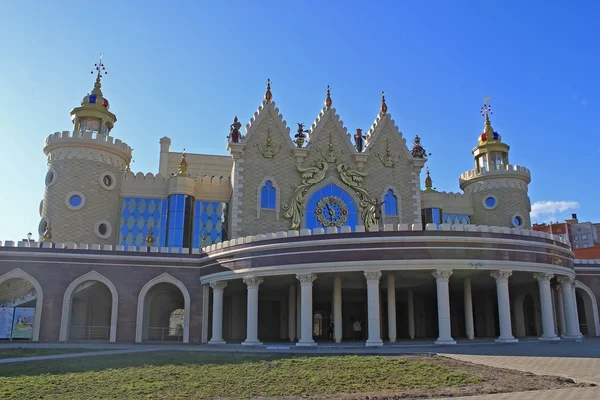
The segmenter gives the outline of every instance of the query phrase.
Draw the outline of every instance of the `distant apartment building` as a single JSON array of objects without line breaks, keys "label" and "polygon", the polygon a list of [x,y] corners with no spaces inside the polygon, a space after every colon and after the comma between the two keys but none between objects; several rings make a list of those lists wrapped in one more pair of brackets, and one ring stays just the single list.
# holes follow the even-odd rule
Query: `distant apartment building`
[{"label": "distant apartment building", "polygon": [[600,223],[584,222],[579,222],[576,214],[572,214],[571,219],[568,219],[563,222],[552,222],[548,224],[533,224],[533,230],[551,233],[562,237],[570,242],[572,249],[584,249],[591,248],[600,243],[599,233],[600,231]]}]

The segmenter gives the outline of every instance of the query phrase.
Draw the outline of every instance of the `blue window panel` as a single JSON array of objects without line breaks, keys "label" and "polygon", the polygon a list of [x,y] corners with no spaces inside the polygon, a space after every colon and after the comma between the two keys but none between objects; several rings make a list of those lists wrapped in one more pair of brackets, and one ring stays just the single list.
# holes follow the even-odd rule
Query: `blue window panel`
[{"label": "blue window panel", "polygon": [[358,211],[351,196],[345,191],[336,185],[331,183],[317,190],[307,201],[305,216],[306,218],[306,228],[311,230],[315,228],[323,228],[323,226],[317,219],[316,211],[318,202],[325,197],[334,196],[338,197],[346,204],[348,212],[347,219],[343,226],[350,226],[353,231],[358,223]]},{"label": "blue window panel", "polygon": [[440,209],[435,208],[433,209],[432,210],[432,223],[436,224],[438,225],[442,223]]},{"label": "blue window panel", "polygon": [[384,211],[385,215],[390,216],[396,216],[398,215],[397,210],[397,198],[394,194],[392,190],[388,190],[384,198],[385,203],[384,204]]},{"label": "blue window panel", "polygon": [[264,186],[261,189],[261,209],[275,209],[276,199],[276,190],[273,186],[272,181],[266,181]]},{"label": "blue window panel", "polygon": [[194,247],[202,247],[202,238],[205,237],[204,246],[206,246],[226,240],[227,236],[226,230],[228,225],[226,224],[227,218],[226,211],[227,203],[212,202],[196,201],[195,208],[196,212],[193,221],[193,233],[192,242]]},{"label": "blue window panel", "polygon": [[150,225],[153,228],[154,246],[164,246],[165,242],[165,233],[167,218],[167,209],[168,201],[163,199],[139,198],[123,197],[122,204],[121,219],[119,233],[119,244],[126,246],[146,246],[146,240]]},{"label": "blue window panel", "polygon": [[465,225],[470,224],[470,216],[466,215],[454,214],[443,214],[442,220],[443,218],[444,223],[449,224],[458,224]]}]

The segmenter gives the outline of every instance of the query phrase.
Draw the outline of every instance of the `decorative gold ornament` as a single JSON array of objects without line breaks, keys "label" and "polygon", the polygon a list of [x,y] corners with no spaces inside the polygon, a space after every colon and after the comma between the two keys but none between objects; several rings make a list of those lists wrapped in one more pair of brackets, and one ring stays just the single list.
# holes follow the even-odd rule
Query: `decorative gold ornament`
[{"label": "decorative gold ornament", "polygon": [[265,95],[265,99],[268,103],[269,102],[272,100],[271,84],[270,79],[268,79],[267,85],[267,89]]},{"label": "decorative gold ornament", "polygon": [[396,159],[399,159],[400,157],[399,155],[393,156],[395,155],[392,155],[390,146],[389,142],[389,138],[386,138],[386,154],[384,155],[379,154],[381,153],[376,153],[377,156],[385,167],[393,167]]},{"label": "decorative gold ornament", "polygon": [[325,227],[341,227],[347,221],[348,215],[348,211],[347,206],[341,198],[334,196],[329,196],[322,199],[317,203],[317,207],[315,211],[318,221]]},{"label": "decorative gold ornament", "polygon": [[42,237],[44,242],[51,242],[53,236],[52,233],[52,229],[50,225],[48,223],[43,233],[43,235]]},{"label": "decorative gold ornament", "polygon": [[277,146],[273,146],[270,132],[270,128],[267,128],[266,144],[264,148],[262,147],[257,143],[255,145],[263,156],[265,158],[274,158],[277,154],[283,147],[281,144],[278,148]]},{"label": "decorative gold ornament", "polygon": [[298,127],[297,133],[295,136],[295,141],[296,145],[300,148],[302,147],[305,141],[306,137],[305,133],[309,133],[309,130],[304,130],[304,124],[302,123],[297,123]]},{"label": "decorative gold ornament", "polygon": [[366,229],[370,230],[371,226],[376,222],[373,214],[371,211],[373,205],[373,201],[367,189],[363,187],[363,180],[368,174],[360,171],[353,170],[344,162],[337,163],[337,169],[340,179],[353,190],[360,200],[359,208],[359,212],[363,220]]},{"label": "decorative gold ornament", "polygon": [[340,155],[344,153],[344,151],[335,152],[334,150],[334,146],[331,133],[329,134],[328,149],[327,153],[324,153],[322,149],[320,147],[318,150],[326,161],[329,163],[335,163],[339,157]]},{"label": "decorative gold ornament", "polygon": [[432,180],[430,176],[430,173],[427,167],[426,173],[425,186],[426,188],[425,192],[433,192],[434,190],[432,187]]},{"label": "decorative gold ornament", "polygon": [[148,228],[148,233],[146,239],[145,238],[147,247],[152,247],[153,243],[155,242],[155,238],[153,236],[153,228],[154,227],[150,226]]},{"label": "decorative gold ornament", "polygon": [[386,104],[385,98],[384,91],[382,91],[381,98],[381,105],[380,110],[382,115],[385,115],[387,112],[388,108]]},{"label": "decorative gold ornament", "polygon": [[184,149],[183,151],[181,160],[178,166],[178,172],[177,176],[187,176],[188,164],[186,158],[186,150]]},{"label": "decorative gold ornament", "polygon": [[328,168],[328,164],[322,160],[318,160],[312,164],[312,167],[304,168],[300,166],[297,166],[298,171],[302,174],[302,182],[300,185],[296,184],[291,185],[295,189],[290,203],[283,206],[284,212],[283,216],[292,220],[291,229],[299,229],[301,217],[304,215],[304,197],[306,193],[311,187],[320,182],[325,178]]},{"label": "decorative gold ornament", "polygon": [[332,104],[332,100],[330,96],[330,87],[328,84],[327,89],[327,96],[325,102],[326,109],[328,110],[331,108]]}]

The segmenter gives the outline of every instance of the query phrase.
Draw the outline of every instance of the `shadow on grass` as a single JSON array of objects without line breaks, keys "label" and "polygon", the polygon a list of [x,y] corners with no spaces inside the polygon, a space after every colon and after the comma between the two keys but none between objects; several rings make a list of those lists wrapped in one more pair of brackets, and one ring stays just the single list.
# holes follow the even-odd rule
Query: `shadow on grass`
[{"label": "shadow on grass", "polygon": [[258,355],[238,353],[198,353],[182,351],[162,351],[113,355],[95,356],[39,361],[34,361],[12,364],[0,364],[0,377],[34,376],[44,374],[61,374],[104,371],[103,370],[153,366],[176,365],[213,365],[240,364],[263,361],[270,361],[288,358],[300,358],[313,357],[319,355],[301,356],[288,354]]}]

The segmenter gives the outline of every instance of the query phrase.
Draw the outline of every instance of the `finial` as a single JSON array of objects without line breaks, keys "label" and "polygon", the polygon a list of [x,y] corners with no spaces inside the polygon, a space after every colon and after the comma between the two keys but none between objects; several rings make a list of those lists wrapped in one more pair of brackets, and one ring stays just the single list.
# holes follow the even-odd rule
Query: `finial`
[{"label": "finial", "polygon": [[153,236],[153,228],[154,227],[150,226],[148,228],[148,234],[146,238],[146,243],[147,247],[151,247],[155,240]]},{"label": "finial", "polygon": [[430,154],[432,153],[427,153],[423,146],[422,147],[420,136],[416,135],[413,141],[413,148],[411,149],[411,153],[414,158],[424,158],[432,155]]},{"label": "finial", "polygon": [[480,110],[480,114],[485,117],[484,118],[484,132],[488,135],[493,135],[487,137],[492,139],[494,132],[489,119],[489,114],[492,114],[491,107],[487,102],[491,99],[491,97],[487,97],[484,99],[484,103]]},{"label": "finial", "polygon": [[101,53],[100,58],[98,63],[94,64],[94,69],[91,70],[91,74],[97,73],[96,79],[92,93],[97,94],[102,94],[101,91],[101,80],[102,76],[106,75],[107,73],[105,66],[102,62],[103,54],[102,55]]},{"label": "finial", "polygon": [[385,115],[387,112],[388,108],[385,101],[385,96],[384,91],[382,91],[381,96],[381,109],[380,107],[381,114]]},{"label": "finial", "polygon": [[433,191],[432,186],[432,179],[431,179],[429,170],[427,167],[426,172],[426,176],[425,183],[426,191]]},{"label": "finial", "polygon": [[267,89],[265,95],[265,99],[268,103],[269,102],[272,100],[271,84],[270,79],[268,79],[267,85]]},{"label": "finial", "polygon": [[306,137],[305,133],[306,133],[310,132],[308,130],[304,130],[304,123],[297,123],[298,127],[297,133],[295,136],[295,141],[296,145],[300,148],[302,147],[305,141]]},{"label": "finial", "polygon": [[326,107],[327,111],[328,110],[331,108],[332,104],[332,100],[330,96],[330,87],[331,86],[327,85],[327,95],[325,103]]},{"label": "finial", "polygon": [[188,166],[186,159],[186,151],[184,147],[181,160],[178,166],[178,176],[187,176],[187,172]]},{"label": "finial", "polygon": [[205,231],[202,235],[201,242],[201,246],[203,249],[206,245],[206,241],[207,237]]}]

